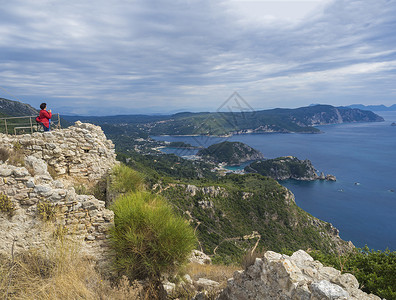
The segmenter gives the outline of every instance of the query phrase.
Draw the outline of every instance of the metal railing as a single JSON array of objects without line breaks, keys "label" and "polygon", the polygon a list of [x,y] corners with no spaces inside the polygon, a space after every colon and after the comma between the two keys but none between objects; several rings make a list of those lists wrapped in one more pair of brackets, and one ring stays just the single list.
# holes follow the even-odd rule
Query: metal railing
[{"label": "metal railing", "polygon": [[[18,134],[32,133],[36,131],[43,131],[42,125],[35,120],[37,116],[22,116],[20,117],[10,117],[0,118],[0,133],[11,134],[17,135]],[[59,113],[55,114],[52,114],[51,123],[51,129],[60,129],[61,127],[60,117]]]}]

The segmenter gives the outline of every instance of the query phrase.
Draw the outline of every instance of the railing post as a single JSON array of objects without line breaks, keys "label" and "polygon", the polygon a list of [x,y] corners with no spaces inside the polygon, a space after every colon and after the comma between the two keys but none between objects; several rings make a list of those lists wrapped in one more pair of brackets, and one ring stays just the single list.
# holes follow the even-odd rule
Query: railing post
[{"label": "railing post", "polygon": [[32,121],[32,117],[29,117],[31,130],[31,133],[33,133],[33,126]]},{"label": "railing post", "polygon": [[5,132],[7,136],[8,134],[7,121],[8,120],[4,119],[5,123]]}]

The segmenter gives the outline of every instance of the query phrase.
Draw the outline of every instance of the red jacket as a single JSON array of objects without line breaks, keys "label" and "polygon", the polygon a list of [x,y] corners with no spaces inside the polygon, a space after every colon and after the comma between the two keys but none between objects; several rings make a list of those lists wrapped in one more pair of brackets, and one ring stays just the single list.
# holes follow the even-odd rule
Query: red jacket
[{"label": "red jacket", "polygon": [[37,119],[37,121],[42,123],[46,128],[49,128],[49,119],[53,118],[52,117],[52,113],[45,110],[41,110]]}]

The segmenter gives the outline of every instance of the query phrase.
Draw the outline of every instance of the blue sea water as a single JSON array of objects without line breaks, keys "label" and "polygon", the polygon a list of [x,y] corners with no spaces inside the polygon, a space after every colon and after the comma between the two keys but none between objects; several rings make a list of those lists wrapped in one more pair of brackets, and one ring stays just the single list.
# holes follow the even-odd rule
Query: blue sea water
[{"label": "blue sea water", "polygon": [[358,247],[362,247],[367,244],[370,248],[383,250],[387,248],[396,252],[396,126],[390,126],[391,122],[396,122],[396,112],[379,112],[385,118],[385,122],[371,123],[358,123],[317,126],[323,134],[252,134],[238,135],[226,138],[210,137],[164,136],[155,139],[170,141],[181,141],[198,146],[208,146],[225,140],[242,142],[262,152],[266,158],[273,158],[281,156],[293,155],[301,159],[310,159],[317,170],[337,176],[337,182],[317,181],[307,182],[291,180],[280,182],[294,193],[298,205],[314,216],[331,223],[340,230],[340,236],[345,240],[350,240]]}]

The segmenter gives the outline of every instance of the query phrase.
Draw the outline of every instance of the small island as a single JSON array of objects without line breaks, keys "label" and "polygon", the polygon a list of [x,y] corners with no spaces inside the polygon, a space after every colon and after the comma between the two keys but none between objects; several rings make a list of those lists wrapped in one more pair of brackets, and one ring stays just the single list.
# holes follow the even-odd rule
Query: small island
[{"label": "small island", "polygon": [[396,122],[392,122],[394,123],[391,123],[391,126],[396,126]]},{"label": "small island", "polygon": [[265,158],[262,153],[241,142],[230,142],[226,141],[221,143],[211,145],[207,148],[199,150],[196,155],[200,157],[204,160],[216,163],[223,163],[229,166],[236,166],[248,161],[252,161]]}]

